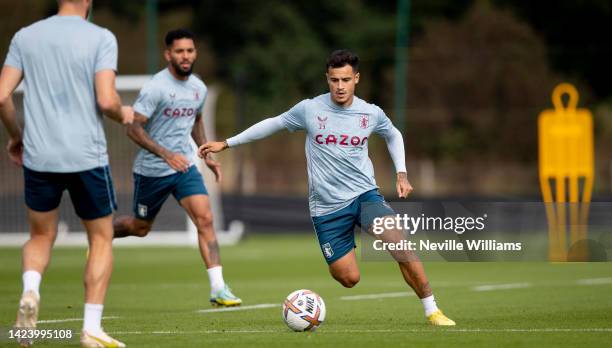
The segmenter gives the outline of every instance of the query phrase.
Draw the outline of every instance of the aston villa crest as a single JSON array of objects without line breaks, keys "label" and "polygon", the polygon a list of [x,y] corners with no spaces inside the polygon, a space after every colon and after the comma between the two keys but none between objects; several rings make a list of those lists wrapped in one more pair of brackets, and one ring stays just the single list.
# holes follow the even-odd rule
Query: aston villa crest
[{"label": "aston villa crest", "polygon": [[369,116],[367,115],[361,115],[360,119],[359,120],[359,124],[360,128],[365,129],[367,129],[369,125]]},{"label": "aston villa crest", "polygon": [[330,244],[331,243],[326,243],[321,246],[325,257],[329,259],[330,258],[334,255],[334,252]]},{"label": "aston villa crest", "polygon": [[148,212],[148,208],[147,206],[142,204],[138,204],[138,212],[141,217],[146,217]]},{"label": "aston villa crest", "polygon": [[318,121],[319,125],[319,129],[325,129],[326,127],[326,123],[328,119],[328,117],[323,118],[319,116],[317,116]]}]

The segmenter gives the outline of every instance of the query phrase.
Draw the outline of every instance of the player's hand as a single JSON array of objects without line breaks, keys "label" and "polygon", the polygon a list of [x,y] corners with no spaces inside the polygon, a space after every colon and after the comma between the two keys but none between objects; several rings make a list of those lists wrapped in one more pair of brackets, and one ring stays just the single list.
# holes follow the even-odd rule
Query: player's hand
[{"label": "player's hand", "polygon": [[222,179],[221,164],[217,161],[216,161],[209,155],[207,155],[204,159],[206,164],[209,168],[215,174],[216,182],[219,183],[223,180]]},{"label": "player's hand", "polygon": [[127,125],[132,124],[134,120],[134,111],[132,107],[130,106],[122,106],[121,108],[122,120],[122,124]]},{"label": "player's hand", "polygon": [[199,147],[198,152],[199,157],[202,158],[206,158],[206,156],[210,153],[217,153],[222,151],[229,147],[226,141],[222,141],[224,142],[208,142],[203,145]]},{"label": "player's hand", "polygon": [[16,139],[10,138],[6,148],[7,149],[9,158],[11,162],[20,167],[23,165],[23,143],[21,138]]},{"label": "player's hand", "polygon": [[407,198],[407,197],[413,190],[413,188],[407,178],[407,173],[405,172],[399,172],[397,175],[397,183],[396,185],[397,191],[399,198]]},{"label": "player's hand", "polygon": [[173,169],[182,172],[187,172],[190,166],[190,162],[189,161],[186,157],[181,154],[170,152],[169,152],[163,156],[164,159],[169,166]]}]

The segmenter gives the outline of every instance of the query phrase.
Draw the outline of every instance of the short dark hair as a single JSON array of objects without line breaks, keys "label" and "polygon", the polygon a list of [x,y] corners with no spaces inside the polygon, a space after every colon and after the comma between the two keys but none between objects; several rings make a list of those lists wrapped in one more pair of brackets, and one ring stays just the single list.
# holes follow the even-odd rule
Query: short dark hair
[{"label": "short dark hair", "polygon": [[191,39],[195,41],[195,37],[194,33],[186,29],[180,28],[181,29],[177,29],[169,31],[168,31],[165,37],[165,41],[166,47],[171,47],[175,40],[177,40],[187,38],[187,39]]},{"label": "short dark hair", "polygon": [[326,69],[333,68],[340,68],[349,65],[352,67],[354,72],[358,72],[359,66],[359,59],[357,55],[348,50],[344,49],[339,49],[341,50],[336,50],[331,53],[327,60]]}]

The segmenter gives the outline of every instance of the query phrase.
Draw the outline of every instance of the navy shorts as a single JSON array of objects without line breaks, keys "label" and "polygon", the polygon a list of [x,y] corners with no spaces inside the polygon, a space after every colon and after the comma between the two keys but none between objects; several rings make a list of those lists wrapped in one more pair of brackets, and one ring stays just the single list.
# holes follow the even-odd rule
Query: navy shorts
[{"label": "navy shorts", "polygon": [[375,218],[397,214],[395,212],[384,199],[377,189],[373,189],[362,194],[355,199],[346,207],[328,215],[312,217],[313,223],[321,250],[328,264],[331,264],[348,253],[356,247],[354,236],[354,230],[356,225],[367,230],[373,222]]},{"label": "navy shorts", "polygon": [[207,195],[208,194],[202,177],[194,164],[185,173],[181,172],[161,177],[152,177],[134,174],[134,182],[135,188],[133,206],[133,212],[137,218],[150,221],[154,219],[159,212],[163,204],[171,193],[178,202],[186,197],[199,194]]},{"label": "navy shorts", "polygon": [[46,212],[55,209],[59,206],[64,191],[68,190],[75,212],[81,219],[92,220],[109,215],[117,208],[110,170],[108,166],[98,167],[87,171],[68,173],[39,172],[24,167],[25,197],[27,207],[35,211]]}]

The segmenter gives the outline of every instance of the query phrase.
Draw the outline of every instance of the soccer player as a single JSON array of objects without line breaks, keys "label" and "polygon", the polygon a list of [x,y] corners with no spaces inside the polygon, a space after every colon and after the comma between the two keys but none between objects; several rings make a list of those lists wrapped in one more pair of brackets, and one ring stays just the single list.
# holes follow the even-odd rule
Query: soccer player
[{"label": "soccer player", "polygon": [[[326,74],[330,92],[311,99],[303,100],[288,111],[276,117],[266,119],[252,126],[243,132],[222,142],[210,142],[199,148],[200,157],[263,138],[283,129],[291,131],[305,130],[307,134],[305,146],[309,178],[309,203],[311,216],[321,250],[328,264],[331,275],[344,286],[350,288],[358,283],[360,275],[354,250],[355,244],[353,231],[356,225],[368,228],[376,217],[393,217],[395,213],[380,194],[375,182],[372,164],[368,156],[367,143],[372,132],[379,134],[385,139],[397,172],[397,191],[400,198],[405,198],[413,190],[406,173],[404,147],[402,135],[378,106],[368,103],[354,95],[360,76],[358,70],[358,57],[346,49],[333,52],[327,60]],[[456,325],[453,321],[445,316],[437,307],[421,262],[413,254],[397,258],[404,280],[413,288],[422,301],[427,319],[433,325]]]},{"label": "soccer player", "polygon": [[[108,336],[101,327],[103,305],[112,270],[112,211],[116,207],[108,160],[107,149],[102,119],[95,107],[115,121],[126,124],[132,122],[133,114],[131,107],[122,107],[120,98],[115,89],[115,75],[118,51],[116,39],[112,33],[85,20],[91,7],[91,0],[58,0],[58,14],[19,30],[13,37],[0,77],[0,115],[10,137],[7,148],[11,161],[23,167],[30,238],[23,247],[23,291],[17,315],[16,328],[36,328],[40,298],[39,289],[42,275],[49,264],[51,249],[57,234],[58,208],[63,192],[68,189],[75,211],[87,231],[89,251],[84,277],[85,291],[84,322],[80,341],[83,347],[124,347],[124,344]],[[22,79],[24,87],[24,128],[22,132],[16,117],[12,94]],[[31,340],[21,340],[20,344],[25,347],[31,344]]]},{"label": "soccer player", "polygon": [[[190,143],[190,135],[198,146],[202,145],[206,142],[201,112],[207,95],[207,88],[201,80],[191,73],[197,56],[193,33],[183,29],[169,31],[165,38],[165,58],[168,63],[167,68],[158,73],[143,87],[134,106],[135,121],[128,129],[128,136],[142,148],[138,153],[133,167],[135,187],[133,205],[133,216],[121,216],[114,222],[115,238],[130,236],[144,237],[148,234],[162,205],[171,193],[185,210],[197,228],[200,253],[207,267],[211,288],[210,300],[213,305],[230,306],[240,305],[242,301],[233,294],[223,279],[219,248],[213,226],[209,199],[202,177],[194,163],[195,152]],[[204,162],[215,174],[217,181],[221,179],[220,164],[207,155]]]}]

